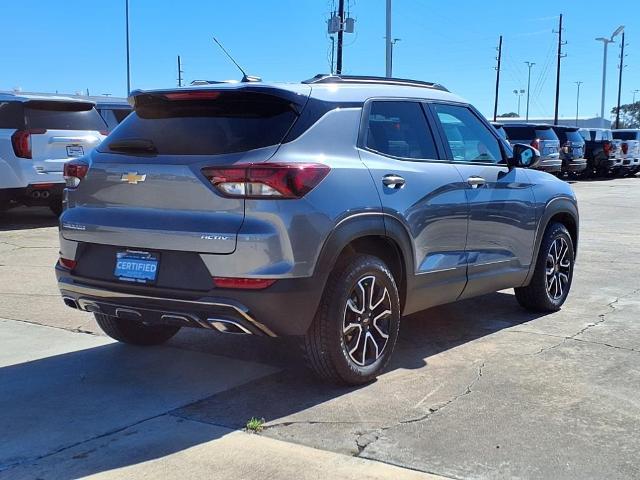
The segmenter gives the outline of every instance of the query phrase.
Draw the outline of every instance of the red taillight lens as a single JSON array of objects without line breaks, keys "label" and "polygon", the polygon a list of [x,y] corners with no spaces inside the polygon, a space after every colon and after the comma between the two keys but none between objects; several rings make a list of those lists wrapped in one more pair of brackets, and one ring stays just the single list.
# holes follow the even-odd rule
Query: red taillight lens
[{"label": "red taillight lens", "polygon": [[63,169],[63,173],[66,183],[67,188],[75,188],[79,185],[81,180],[85,178],[89,168],[89,166],[86,162],[79,160],[73,160],[65,163]]},{"label": "red taillight lens", "polygon": [[233,197],[290,199],[301,198],[318,185],[330,171],[330,167],[322,164],[286,164],[268,163],[264,164],[241,165],[225,168],[208,167],[201,170],[203,174],[223,195]]},{"label": "red taillight lens", "polygon": [[99,133],[104,136],[108,136],[110,132],[108,131],[110,130],[100,130]]},{"label": "red taillight lens", "polygon": [[603,145],[603,149],[606,154],[609,154],[613,149],[613,144],[608,141],[605,141]]},{"label": "red taillight lens", "polygon": [[77,263],[75,260],[68,259],[61,257],[59,259],[59,264],[63,267],[72,270],[76,267]]},{"label": "red taillight lens", "polygon": [[270,286],[277,281],[274,279],[265,279],[243,278],[213,277],[214,285],[218,288],[247,289],[257,290],[258,289],[264,289]]},{"label": "red taillight lens", "polygon": [[626,155],[628,152],[628,144],[626,143],[622,143],[621,147],[622,153]]},{"label": "red taillight lens", "polygon": [[13,149],[16,156],[20,158],[30,159],[32,158],[31,135],[36,134],[42,134],[46,133],[46,129],[32,129],[28,130],[18,130],[14,132],[11,138]]},{"label": "red taillight lens", "polygon": [[531,146],[536,149],[539,150],[539,139],[535,139],[530,143],[530,147]]}]

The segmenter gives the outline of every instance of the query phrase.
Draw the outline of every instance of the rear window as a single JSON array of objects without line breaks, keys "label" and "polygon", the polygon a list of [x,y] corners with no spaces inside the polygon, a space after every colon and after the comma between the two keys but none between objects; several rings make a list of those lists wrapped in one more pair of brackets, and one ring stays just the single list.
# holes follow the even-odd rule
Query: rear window
[{"label": "rear window", "polygon": [[131,110],[125,109],[115,109],[114,108],[113,113],[118,123],[121,123],[131,112]]},{"label": "rear window", "polygon": [[635,132],[618,132],[614,131],[613,133],[613,137],[614,139],[625,140],[636,140],[637,138],[637,133]]},{"label": "rear window", "polygon": [[573,131],[568,131],[562,132],[566,138],[562,140],[580,143],[585,141],[584,140],[581,134],[576,130],[571,130]]},{"label": "rear window", "polygon": [[585,141],[592,141],[594,137],[594,135],[592,134],[596,133],[589,130],[581,129],[580,131],[579,129],[579,134],[582,136]]},{"label": "rear window", "polygon": [[541,140],[557,140],[558,138],[552,128],[536,128],[535,131],[536,138],[537,138]]},{"label": "rear window", "polygon": [[533,140],[536,136],[535,130],[533,127],[511,126],[505,125],[503,126],[509,138],[513,140]]},{"label": "rear window", "polygon": [[0,102],[0,128],[7,129],[19,129],[24,128],[24,110],[21,102]]},{"label": "rear window", "polygon": [[93,105],[88,103],[74,102],[31,101],[25,104],[25,113],[28,126],[33,129],[64,130],[75,130],[100,131],[106,129],[106,124]]},{"label": "rear window", "polygon": [[146,95],[136,98],[136,110],[128,115],[110,136],[108,144],[133,139],[151,142],[159,155],[214,155],[241,152],[279,144],[297,118],[297,114],[289,101],[272,95],[250,92],[220,92],[208,91],[209,98],[188,98],[187,93],[176,93],[181,99],[170,100],[161,95]]}]

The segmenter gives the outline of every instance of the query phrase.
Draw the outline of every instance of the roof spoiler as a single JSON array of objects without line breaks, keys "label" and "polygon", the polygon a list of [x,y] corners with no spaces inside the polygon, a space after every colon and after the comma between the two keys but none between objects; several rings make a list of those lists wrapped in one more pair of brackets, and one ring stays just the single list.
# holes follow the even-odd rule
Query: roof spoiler
[{"label": "roof spoiler", "polygon": [[370,76],[346,75],[322,74],[317,75],[301,82],[305,84],[323,84],[334,83],[357,84],[399,85],[429,88],[449,92],[443,85],[436,83],[417,80],[399,78]]}]

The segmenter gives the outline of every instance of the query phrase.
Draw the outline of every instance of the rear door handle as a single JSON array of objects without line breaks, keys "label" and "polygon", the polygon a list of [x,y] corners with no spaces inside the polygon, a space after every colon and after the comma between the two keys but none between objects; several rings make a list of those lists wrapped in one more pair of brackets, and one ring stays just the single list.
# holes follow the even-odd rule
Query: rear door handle
[{"label": "rear door handle", "polygon": [[399,189],[403,187],[405,183],[405,179],[398,175],[393,174],[389,174],[384,176],[382,180],[383,184],[387,187],[391,189]]},{"label": "rear door handle", "polygon": [[486,185],[486,181],[484,178],[477,176],[472,176],[467,179],[467,183],[472,187],[470,188],[479,188],[477,187],[482,186]]}]

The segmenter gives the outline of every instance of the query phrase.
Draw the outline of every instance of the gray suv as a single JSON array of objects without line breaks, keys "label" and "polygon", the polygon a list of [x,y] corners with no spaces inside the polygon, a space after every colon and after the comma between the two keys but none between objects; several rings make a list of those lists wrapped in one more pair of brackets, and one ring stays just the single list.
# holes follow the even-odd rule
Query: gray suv
[{"label": "gray suv", "polygon": [[64,302],[70,307],[94,313],[100,327],[115,340],[140,345],[160,344],[184,327],[200,327],[230,334],[301,337],[310,366],[322,379],[350,384],[372,381],[387,365],[397,340],[401,317],[433,306],[514,287],[519,304],[534,311],[555,311],[565,302],[571,285],[578,235],[578,205],[569,185],[535,168],[539,162],[538,151],[527,145],[509,146],[471,105],[438,84],[376,77],[318,76],[298,84],[242,83],[132,92],[133,112],[90,155],[66,164],[66,209],[60,219],[60,258],[55,270]]}]

